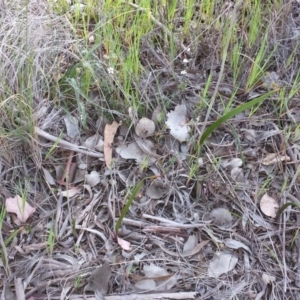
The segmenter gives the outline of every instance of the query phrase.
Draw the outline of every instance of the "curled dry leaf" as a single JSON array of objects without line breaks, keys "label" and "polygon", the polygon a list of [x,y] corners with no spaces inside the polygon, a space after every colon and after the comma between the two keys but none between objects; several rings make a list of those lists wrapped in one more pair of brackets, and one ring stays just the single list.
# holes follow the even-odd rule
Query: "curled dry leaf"
[{"label": "curled dry leaf", "polygon": [[169,112],[167,115],[167,119],[166,124],[170,130],[170,134],[176,139],[181,142],[188,140],[189,136],[189,132],[190,128],[189,127],[186,123],[187,123],[187,110],[186,105],[182,104],[183,105],[177,105],[174,110],[174,111]]},{"label": "curled dry leaf", "polygon": [[209,277],[218,278],[220,275],[225,274],[232,270],[236,265],[238,261],[238,257],[234,254],[230,252],[224,251],[215,254],[213,259],[210,263],[208,269],[208,275]]},{"label": "curled dry leaf", "polygon": [[109,168],[111,167],[112,155],[112,146],[114,138],[115,135],[119,126],[119,124],[118,123],[114,121],[112,124],[106,124],[104,131],[104,146],[103,146],[105,161],[107,167]]},{"label": "curled dry leaf", "polygon": [[146,191],[146,195],[151,198],[154,199],[159,199],[163,197],[167,194],[169,190],[169,186],[161,181],[159,180],[154,180],[147,189]]},{"label": "curled dry leaf", "polygon": [[19,221],[23,223],[26,222],[29,217],[34,213],[35,209],[28,204],[28,202],[23,199],[18,195],[14,196],[16,197],[11,198],[7,198],[6,201],[5,205],[6,209],[7,212],[14,213],[16,214]]},{"label": "curled dry leaf", "polygon": [[267,216],[275,218],[276,216],[277,211],[279,207],[277,201],[266,193],[266,194],[263,195],[260,201],[260,207],[262,212]]},{"label": "curled dry leaf", "polygon": [[101,179],[100,178],[100,173],[96,171],[93,171],[89,174],[85,175],[85,180],[86,184],[90,186],[90,187],[94,187],[95,186],[99,183],[100,183]]},{"label": "curled dry leaf", "polygon": [[223,208],[215,208],[217,209],[213,209],[210,214],[210,217],[215,225],[221,229],[227,229],[231,227],[232,225],[232,221],[233,219],[231,214],[227,209]]},{"label": "curled dry leaf", "polygon": [[285,161],[288,162],[290,161],[290,157],[286,155],[281,155],[281,156],[275,153],[269,153],[264,159],[263,157],[262,164],[265,165],[270,165]]},{"label": "curled dry leaf", "polygon": [[155,134],[155,123],[151,120],[147,118],[144,117],[140,119],[136,125],[135,130],[135,131],[138,136],[142,138],[146,138]]}]

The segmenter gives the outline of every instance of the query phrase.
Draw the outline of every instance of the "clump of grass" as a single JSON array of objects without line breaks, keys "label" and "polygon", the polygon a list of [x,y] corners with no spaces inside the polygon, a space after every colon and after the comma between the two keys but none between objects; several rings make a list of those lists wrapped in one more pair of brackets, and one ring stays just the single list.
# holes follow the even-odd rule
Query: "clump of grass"
[{"label": "clump of grass", "polygon": [[[22,147],[26,146],[31,153],[39,151],[32,137],[35,137],[34,126],[35,124],[34,113],[37,107],[42,104],[47,105],[51,100],[51,85],[53,82],[57,71],[55,62],[61,53],[67,51],[68,46],[72,40],[72,36],[63,24],[64,24],[63,18],[53,14],[50,14],[46,3],[32,1],[25,3],[22,1],[14,1],[14,3],[8,3],[5,9],[6,14],[0,20],[0,37],[1,41],[0,50],[0,77],[4,79],[0,81],[0,92],[1,136],[2,140],[6,140],[7,147],[14,149],[17,158]],[[10,155],[14,158],[14,152],[10,150]],[[26,126],[23,125],[25,120]]]}]

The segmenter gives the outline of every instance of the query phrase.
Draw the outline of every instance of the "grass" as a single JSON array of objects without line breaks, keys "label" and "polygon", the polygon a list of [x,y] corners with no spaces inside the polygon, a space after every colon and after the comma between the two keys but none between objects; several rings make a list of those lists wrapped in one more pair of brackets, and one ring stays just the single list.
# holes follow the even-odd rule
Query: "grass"
[{"label": "grass", "polygon": [[[158,152],[162,150],[161,144],[168,133],[164,124],[167,113],[180,102],[188,105],[191,131],[188,159],[181,161],[177,156],[163,155],[155,171],[168,178],[167,173],[183,169],[185,173],[171,182],[179,192],[186,187],[186,193],[199,205],[206,199],[205,208],[236,202],[232,207],[239,207],[240,212],[251,206],[239,200],[241,183],[235,183],[221,166],[222,160],[240,157],[243,161],[243,170],[249,169],[249,178],[256,178],[257,190],[272,190],[277,177],[280,195],[292,189],[289,185],[291,176],[296,186],[296,176],[289,165],[282,164],[278,169],[274,168],[272,176],[261,175],[253,160],[258,164],[265,153],[283,151],[287,144],[276,146],[266,139],[263,146],[248,144],[258,148],[256,157],[250,158],[244,153],[245,144],[249,142],[241,136],[240,128],[253,128],[260,133],[267,129],[263,121],[273,122],[281,131],[284,141],[294,147],[299,139],[298,105],[300,72],[298,66],[299,47],[292,37],[286,38],[285,23],[289,7],[281,0],[227,2],[186,0],[138,1],[108,0],[100,2],[95,0],[73,1],[71,5],[65,0],[50,0],[37,4],[17,0],[6,5],[11,15],[10,19],[1,19],[0,40],[0,111],[1,117],[0,140],[6,165],[2,180],[14,194],[21,194],[22,198],[36,205],[41,210],[44,220],[34,220],[48,226],[43,235],[49,257],[54,257],[60,245],[77,246],[76,253],[84,253],[84,246],[76,244],[77,233],[73,207],[80,205],[78,200],[68,199],[61,212],[65,223],[54,226],[67,226],[74,240],[69,244],[65,241],[69,236],[57,237],[51,224],[55,217],[56,203],[45,196],[55,192],[39,180],[42,166],[53,169],[63,163],[64,152],[58,148],[59,141],[66,139],[64,124],[60,121],[63,115],[70,114],[78,118],[83,136],[90,136],[95,132],[100,135],[102,129],[97,124],[100,116],[110,122],[115,120],[133,128],[136,120],[142,117],[151,117],[155,108],[159,110],[158,132],[152,139]],[[146,163],[135,168],[136,186],[116,183],[114,193],[116,198],[124,196],[126,200],[116,224],[96,225],[118,232],[125,217],[135,210],[135,199],[138,193],[143,192],[143,183],[151,179],[153,168]],[[8,266],[7,248],[13,239],[21,232],[17,230],[4,237],[1,232],[2,260],[4,266]],[[35,126],[40,127],[58,137],[57,142],[50,144],[36,135]],[[111,181],[124,167],[118,160],[112,169]],[[300,207],[293,202],[286,202],[278,212],[279,216],[289,206]],[[148,208],[163,216],[170,214],[166,211],[158,211],[159,203]],[[232,148],[223,145],[228,136],[237,143]],[[8,216],[1,206],[0,229]],[[280,81],[276,79],[267,84],[267,78],[273,72],[279,75]],[[97,160],[93,166],[104,176],[104,168]],[[226,202],[212,202],[216,194]],[[174,216],[179,219],[178,207],[174,204]],[[82,283],[79,276],[74,284],[77,289]],[[90,226],[90,216],[84,220],[84,226]],[[49,119],[50,111],[58,112],[53,119]],[[109,182],[105,187],[101,186],[105,195],[110,186]],[[132,137],[130,133],[126,135],[126,141],[130,143]],[[88,237],[83,241],[92,245],[93,241]],[[46,112],[36,117],[45,105]],[[291,46],[284,44],[284,39],[289,39]],[[190,220],[190,216],[183,216],[181,220]],[[199,158],[203,158],[205,163],[199,165]],[[94,257],[97,249],[91,246]],[[279,264],[280,259],[271,251]],[[141,204],[141,214],[146,210]],[[249,189],[245,193],[252,194],[253,190]],[[134,117],[128,115],[129,108]],[[285,175],[282,181],[280,171]],[[223,190],[217,187],[227,185]],[[229,195],[236,200],[227,199]],[[256,236],[252,227],[251,232]]]}]

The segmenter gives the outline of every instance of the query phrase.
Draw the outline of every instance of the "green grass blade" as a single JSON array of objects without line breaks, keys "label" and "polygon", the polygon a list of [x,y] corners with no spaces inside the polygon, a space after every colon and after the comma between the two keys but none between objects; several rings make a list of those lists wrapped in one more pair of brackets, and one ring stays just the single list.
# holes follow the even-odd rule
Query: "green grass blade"
[{"label": "green grass blade", "polygon": [[134,199],[138,193],[141,189],[143,185],[143,183],[145,179],[144,179],[140,181],[133,190],[126,204],[122,210],[120,217],[119,217],[115,227],[116,234],[117,233],[121,226],[121,224],[132,203]]},{"label": "green grass blade", "polygon": [[275,219],[276,220],[278,220],[280,216],[287,207],[292,206],[300,208],[300,204],[295,202],[290,202],[286,203],[280,207],[280,208],[277,212]]},{"label": "green grass blade", "polygon": [[214,131],[225,122],[231,118],[244,111],[261,102],[262,102],[276,92],[277,91],[271,91],[261,96],[250,101],[239,106],[220,118],[216,121],[210,126],[207,129],[203,134],[199,142],[199,146],[201,147],[210,134]]}]

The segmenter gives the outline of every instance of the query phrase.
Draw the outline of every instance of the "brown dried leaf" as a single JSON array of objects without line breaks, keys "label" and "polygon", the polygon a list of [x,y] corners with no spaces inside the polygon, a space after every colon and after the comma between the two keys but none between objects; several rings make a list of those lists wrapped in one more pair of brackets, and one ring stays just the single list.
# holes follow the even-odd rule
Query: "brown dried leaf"
[{"label": "brown dried leaf", "polygon": [[267,216],[275,218],[276,216],[277,210],[279,207],[277,201],[266,193],[267,194],[263,195],[260,201],[260,207],[262,212]]},{"label": "brown dried leaf", "polygon": [[104,154],[106,165],[109,169],[111,167],[112,153],[112,146],[114,138],[115,135],[120,124],[114,121],[112,124],[106,124],[104,131]]},{"label": "brown dried leaf", "polygon": [[7,198],[6,201],[6,211],[8,212],[15,213],[17,216],[18,220],[24,223],[25,222],[26,222],[29,217],[34,213],[35,209],[35,208],[32,207],[18,195],[17,195],[13,198]]}]

